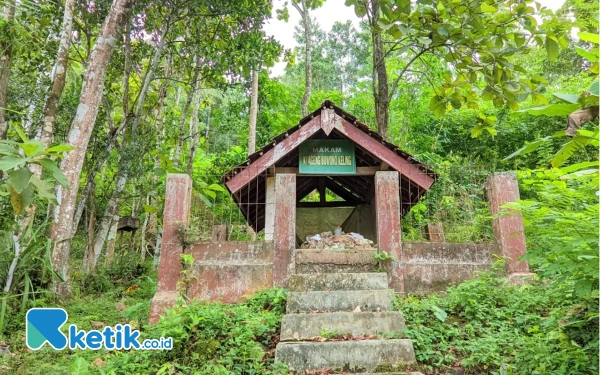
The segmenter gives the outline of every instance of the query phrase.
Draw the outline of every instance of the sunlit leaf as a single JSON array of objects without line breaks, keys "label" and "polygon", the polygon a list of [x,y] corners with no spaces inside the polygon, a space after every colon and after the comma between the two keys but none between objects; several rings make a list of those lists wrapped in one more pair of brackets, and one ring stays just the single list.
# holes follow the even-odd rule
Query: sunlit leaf
[{"label": "sunlit leaf", "polygon": [[42,166],[42,167],[50,172],[55,180],[63,186],[68,188],[68,182],[66,178],[62,172],[57,165],[55,161],[48,159],[41,159],[34,162]]}]

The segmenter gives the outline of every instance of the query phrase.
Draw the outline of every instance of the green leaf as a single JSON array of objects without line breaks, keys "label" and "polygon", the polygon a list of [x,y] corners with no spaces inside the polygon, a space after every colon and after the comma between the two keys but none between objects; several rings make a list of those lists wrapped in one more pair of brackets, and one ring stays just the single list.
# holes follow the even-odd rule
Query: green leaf
[{"label": "green leaf", "polygon": [[481,135],[483,131],[483,127],[479,124],[475,126],[471,129],[471,136],[472,138],[476,138],[480,136]]},{"label": "green leaf", "polygon": [[44,150],[44,146],[42,142],[36,140],[32,140],[21,144],[19,145],[23,150],[24,151],[26,156],[31,157],[35,156],[42,152]]},{"label": "green leaf", "polygon": [[446,320],[448,316],[446,312],[440,308],[434,305],[431,308],[436,318],[442,322],[446,321]]},{"label": "green leaf", "polygon": [[57,165],[56,162],[50,159],[41,159],[34,162],[39,164],[45,169],[51,172],[54,179],[64,187],[68,187],[68,182],[66,178],[62,172]]},{"label": "green leaf", "polygon": [[574,154],[578,151],[584,148],[588,145],[593,145],[598,142],[594,140],[596,139],[586,136],[582,136],[579,131],[578,134],[570,141],[564,144],[551,161],[551,165],[556,168],[561,166],[565,162]]},{"label": "green leaf", "polygon": [[31,184],[26,187],[21,193],[17,193],[9,183],[8,189],[9,187],[10,198],[13,209],[15,215],[21,215],[24,211],[33,201],[35,197],[34,190]]},{"label": "green leaf", "polygon": [[157,212],[157,208],[153,206],[149,205],[144,205],[144,211],[147,213],[153,213]]},{"label": "green leaf", "polygon": [[545,44],[548,57],[550,61],[555,61],[558,56],[560,49],[558,42],[553,39],[549,36],[546,36],[546,39]]},{"label": "green leaf", "polygon": [[577,104],[552,104],[545,106],[539,107],[535,107],[521,110],[515,112],[522,113],[527,113],[531,115],[538,116],[542,115],[549,116],[567,116],[574,111],[581,107]]},{"label": "green leaf", "polygon": [[583,57],[591,62],[596,62],[599,60],[598,56],[580,47],[575,47],[575,49],[576,53]]},{"label": "green leaf", "polygon": [[207,185],[207,190],[208,189],[221,192],[226,192],[226,190],[220,185],[216,184],[212,184],[208,186]]},{"label": "green leaf", "polygon": [[10,156],[6,156],[0,157],[0,170],[5,171],[7,171],[13,168],[22,166],[26,163],[27,159],[20,156],[14,156],[8,155]]},{"label": "green leaf", "polygon": [[23,142],[25,143],[29,142],[29,138],[27,137],[23,131],[19,126],[15,126],[14,129],[17,133]]},{"label": "green leaf", "polygon": [[558,93],[554,93],[553,96],[564,101],[568,103],[575,104],[577,104],[579,99],[579,96],[571,94]]},{"label": "green leaf", "polygon": [[54,193],[52,185],[45,181],[33,176],[30,181],[30,182],[36,189],[40,197],[47,200],[49,202],[55,204],[59,204]]},{"label": "green leaf", "polygon": [[166,175],[166,171],[164,169],[160,168],[155,168],[154,171],[155,175],[160,176],[164,176]]},{"label": "green leaf", "polygon": [[588,90],[589,93],[597,97],[599,96],[599,81],[597,78],[591,85]]},{"label": "green leaf", "polygon": [[505,161],[519,155],[524,155],[534,151],[536,149],[541,145],[550,140],[552,138],[548,136],[548,137],[543,138],[530,143],[522,147],[510,155],[503,159]]},{"label": "green leaf", "polygon": [[16,192],[20,194],[28,185],[31,178],[32,174],[27,168],[20,168],[15,170],[14,170],[9,173],[9,182],[12,187]]},{"label": "green leaf", "polygon": [[578,35],[578,37],[582,40],[590,42],[597,44],[600,44],[599,35],[595,33],[583,32],[579,32]]},{"label": "green leaf", "polygon": [[578,170],[593,167],[598,167],[599,165],[599,161],[593,161],[589,162],[584,162],[575,164],[565,167],[561,168],[561,171],[565,173],[569,173],[574,172]]},{"label": "green leaf", "polygon": [[495,128],[491,127],[486,127],[485,130],[488,131],[489,134],[493,136],[497,136],[497,130]]},{"label": "green leaf", "polygon": [[484,13],[493,13],[497,12],[497,8],[492,6],[485,3],[484,2],[481,6],[481,11]]},{"label": "green leaf", "polygon": [[47,149],[44,153],[58,153],[71,151],[75,148],[69,145],[62,144],[60,145],[54,146]]},{"label": "green leaf", "polygon": [[1,143],[0,144],[0,155],[18,155],[18,150],[13,146],[7,144]]},{"label": "green leaf", "polygon": [[71,375],[88,375],[89,373],[89,364],[85,359],[81,357],[77,357],[70,367],[70,371]]}]

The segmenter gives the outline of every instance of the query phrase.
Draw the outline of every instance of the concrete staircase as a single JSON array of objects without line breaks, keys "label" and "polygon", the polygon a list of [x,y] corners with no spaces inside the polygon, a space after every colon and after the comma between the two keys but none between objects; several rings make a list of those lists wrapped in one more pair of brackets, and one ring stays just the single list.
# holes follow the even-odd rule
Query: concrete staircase
[{"label": "concrete staircase", "polygon": [[[393,292],[389,289],[386,273],[364,272],[368,262],[355,254],[347,254],[326,252],[325,256],[328,261],[319,265],[316,261],[298,265],[296,269],[307,273],[299,273],[291,276],[288,285],[290,291],[287,304],[287,313],[283,318],[279,343],[276,349],[276,360],[287,364],[290,371],[301,374],[307,371],[328,369],[359,373],[370,372],[388,372],[405,368],[416,363],[412,340],[393,338],[400,337],[405,323],[401,312],[393,311]],[[306,261],[306,257],[297,253],[296,261]],[[361,260],[355,269],[352,265],[352,261]],[[395,372],[394,374],[420,374]],[[341,258],[351,258],[349,262]]]}]

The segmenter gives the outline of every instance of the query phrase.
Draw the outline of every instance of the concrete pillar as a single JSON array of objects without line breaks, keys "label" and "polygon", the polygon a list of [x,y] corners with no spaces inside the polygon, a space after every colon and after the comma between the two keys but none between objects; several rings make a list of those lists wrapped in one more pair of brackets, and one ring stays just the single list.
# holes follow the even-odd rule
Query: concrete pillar
[{"label": "concrete pillar", "polygon": [[184,249],[183,241],[179,233],[180,228],[186,229],[189,225],[192,193],[192,184],[189,174],[169,174],[167,178],[164,210],[163,217],[163,230],[161,256],[158,268],[158,280],[157,291],[151,303],[150,320],[151,325],[158,322],[160,314],[175,303],[179,295],[177,288],[177,283],[180,277],[181,267],[181,261],[180,257]]},{"label": "concrete pillar", "polygon": [[275,213],[275,177],[267,177],[266,181],[265,220],[265,231],[264,233],[266,241],[270,241],[274,240]]},{"label": "concrete pillar", "polygon": [[296,218],[296,174],[277,174],[275,178],[275,195],[274,218],[274,249],[273,272],[273,282],[274,286],[285,287],[290,276],[293,272],[294,268],[294,256],[296,244],[295,236]]},{"label": "concrete pillar", "polygon": [[[518,212],[512,211],[508,213],[497,217],[492,220],[493,231],[506,262],[506,271],[510,274],[529,274],[529,267],[527,261],[518,261],[517,259],[526,253],[526,245],[523,222],[522,216]],[[491,215],[496,216],[502,211],[502,206],[507,203],[516,201],[520,198],[517,179],[515,173],[511,172],[504,172],[500,173],[495,173],[487,178],[487,193]]]},{"label": "concrete pillar", "polygon": [[375,190],[376,220],[376,234],[378,247],[379,251],[385,251],[394,257],[385,265],[390,285],[397,293],[404,293],[404,281],[401,267],[402,259],[401,232],[401,206],[399,188],[399,173],[396,171],[378,171],[375,175]]},{"label": "concrete pillar", "polygon": [[425,230],[426,228],[426,237],[429,242],[437,242],[441,243],[445,242],[445,237],[442,223],[438,223],[436,224],[427,224]]}]

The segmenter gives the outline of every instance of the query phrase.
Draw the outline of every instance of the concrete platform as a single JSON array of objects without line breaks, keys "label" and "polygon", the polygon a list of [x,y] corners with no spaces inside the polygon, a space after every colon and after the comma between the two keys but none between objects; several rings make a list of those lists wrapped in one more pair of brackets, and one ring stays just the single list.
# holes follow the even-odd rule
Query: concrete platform
[{"label": "concrete platform", "polygon": [[374,250],[362,250],[356,249],[336,251],[308,249],[297,249],[295,255],[296,273],[306,274],[311,273],[358,273],[373,272],[376,270],[378,262],[373,256]]},{"label": "concrete platform", "polygon": [[359,306],[361,312],[370,311],[389,311],[393,310],[393,290],[361,290],[359,291],[323,291],[301,292],[292,292],[288,294],[287,309],[287,313],[311,312],[318,311],[328,312],[349,311],[353,311]]},{"label": "concrete platform", "polygon": [[325,291],[336,290],[340,291],[359,290],[377,290],[388,289],[387,273],[336,273],[316,274],[312,273],[310,274],[296,274],[292,275],[288,283],[288,288],[292,291],[300,292],[315,291]]},{"label": "concrete platform", "polygon": [[362,335],[366,335],[398,334],[404,329],[404,319],[401,312],[389,311],[387,312],[363,312],[359,313],[347,312],[343,312],[312,314],[288,314],[283,317],[280,337],[280,341],[284,341],[307,340],[313,337],[320,336],[322,332],[326,330],[329,334],[345,336],[358,337]]},{"label": "concrete platform", "polygon": [[377,366],[407,364],[416,363],[412,341],[400,339],[398,340],[373,340],[351,341],[278,343],[276,350],[276,361],[286,363],[291,371],[301,372],[307,370],[334,369],[341,369],[345,371],[373,371]]}]

